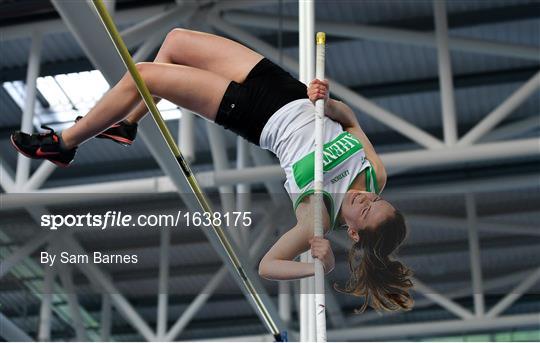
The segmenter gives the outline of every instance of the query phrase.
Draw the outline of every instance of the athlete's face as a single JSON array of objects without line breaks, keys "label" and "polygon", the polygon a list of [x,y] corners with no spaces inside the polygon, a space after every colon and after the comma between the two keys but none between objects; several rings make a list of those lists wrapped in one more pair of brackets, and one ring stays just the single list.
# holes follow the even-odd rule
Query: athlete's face
[{"label": "athlete's face", "polygon": [[390,218],[395,215],[395,208],[389,203],[376,194],[357,190],[349,190],[345,196],[341,208],[342,216],[348,227],[348,233],[351,239],[355,241],[359,240],[358,230],[376,230],[385,220]]}]

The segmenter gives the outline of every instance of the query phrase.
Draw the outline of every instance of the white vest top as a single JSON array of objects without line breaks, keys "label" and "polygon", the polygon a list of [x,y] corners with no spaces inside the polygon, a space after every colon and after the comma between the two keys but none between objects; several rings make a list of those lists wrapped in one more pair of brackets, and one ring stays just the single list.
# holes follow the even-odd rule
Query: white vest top
[{"label": "white vest top", "polygon": [[[304,198],[314,192],[313,186],[314,180],[314,152],[315,108],[309,99],[300,99],[289,103],[278,110],[268,121],[262,131],[260,141],[261,148],[272,151],[278,158],[286,176],[285,188],[289,194],[294,205],[295,210]],[[343,130],[340,124],[324,116],[324,147],[323,152],[324,192],[330,208],[331,227],[334,227],[345,194],[356,177],[365,170],[366,180],[366,191],[379,193],[374,169],[366,158],[364,150],[360,140],[351,134]]]}]

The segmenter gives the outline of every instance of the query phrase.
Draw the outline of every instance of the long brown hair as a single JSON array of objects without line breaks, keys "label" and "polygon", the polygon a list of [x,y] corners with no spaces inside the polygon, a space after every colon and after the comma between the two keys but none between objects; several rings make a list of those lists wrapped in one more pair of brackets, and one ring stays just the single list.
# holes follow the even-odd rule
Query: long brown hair
[{"label": "long brown hair", "polygon": [[409,288],[413,287],[411,279],[412,273],[403,263],[391,258],[406,237],[407,230],[404,218],[401,212],[396,210],[393,217],[386,220],[375,230],[360,230],[358,233],[360,237],[358,242],[354,244],[349,253],[348,260],[351,276],[343,289],[335,286],[336,290],[364,298],[364,303],[357,313],[364,312],[370,306],[377,311],[384,310],[389,311],[410,310],[414,302],[409,292]]}]

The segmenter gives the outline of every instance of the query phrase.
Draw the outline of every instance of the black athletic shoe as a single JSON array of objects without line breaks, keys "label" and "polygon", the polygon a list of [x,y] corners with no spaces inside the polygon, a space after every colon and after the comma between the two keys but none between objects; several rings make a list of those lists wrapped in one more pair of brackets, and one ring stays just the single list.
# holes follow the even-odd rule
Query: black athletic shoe
[{"label": "black athletic shoe", "polygon": [[[130,124],[125,121],[121,121],[113,125],[109,128],[100,134],[95,137],[97,138],[101,138],[113,140],[113,141],[122,145],[127,146],[131,145],[136,137],[138,124],[136,123]],[[78,116],[75,121],[76,122],[82,118],[82,116]]]},{"label": "black athletic shoe", "polygon": [[46,159],[59,166],[66,167],[73,161],[77,148],[66,150],[61,148],[59,136],[50,128],[46,126],[42,126],[43,130],[48,128],[49,132],[36,134],[28,134],[18,131],[14,132],[11,136],[11,143],[20,153],[30,158],[37,159]]}]

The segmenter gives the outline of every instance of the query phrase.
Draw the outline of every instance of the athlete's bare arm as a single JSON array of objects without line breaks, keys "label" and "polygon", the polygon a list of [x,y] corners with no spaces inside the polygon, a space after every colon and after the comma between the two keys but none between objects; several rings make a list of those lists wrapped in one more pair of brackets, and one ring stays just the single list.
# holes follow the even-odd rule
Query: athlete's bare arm
[{"label": "athlete's bare arm", "polygon": [[326,80],[322,81],[315,79],[310,83],[310,87],[308,89],[308,95],[311,101],[314,101],[318,99],[326,99],[325,111],[325,115],[337,122],[340,123],[344,130],[349,132],[360,140],[363,146],[367,158],[371,163],[375,169],[375,172],[377,176],[377,182],[381,190],[382,190],[386,182],[387,177],[383,162],[377,154],[373,146],[367,136],[362,129],[353,110],[349,106],[342,102],[328,97],[329,84]]},{"label": "athlete's bare arm", "polygon": [[[290,280],[297,279],[314,275],[314,267],[313,263],[306,263],[294,261],[297,256],[306,251],[311,247],[311,254],[322,261],[326,274],[334,269],[335,262],[333,253],[328,240],[320,237],[313,237],[313,215],[311,197],[308,197],[305,201],[300,204],[296,210],[296,214],[298,222],[294,227],[284,234],[278,240],[266,254],[261,261],[259,267],[259,274],[266,279],[275,280]],[[329,228],[329,216],[326,214],[323,218],[323,224],[325,228]]]}]

